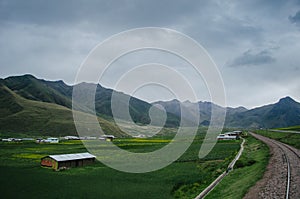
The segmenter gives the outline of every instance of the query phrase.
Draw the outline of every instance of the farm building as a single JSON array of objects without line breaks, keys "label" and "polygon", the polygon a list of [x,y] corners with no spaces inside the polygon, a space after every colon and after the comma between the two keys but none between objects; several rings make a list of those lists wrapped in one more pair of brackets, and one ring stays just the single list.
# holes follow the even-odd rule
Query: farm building
[{"label": "farm building", "polygon": [[50,137],[51,138],[47,138],[45,141],[44,139],[44,142],[49,143],[59,143],[59,139],[58,138]]},{"label": "farm building", "polygon": [[242,133],[242,131],[234,131],[232,132],[238,135],[241,135]]},{"label": "farm building", "polygon": [[70,154],[52,155],[46,156],[41,159],[41,166],[47,167],[51,167],[55,170],[57,170],[65,168],[76,167],[88,165],[94,162],[95,160],[95,156],[89,153],[77,153],[75,154]]},{"label": "farm building", "polygon": [[80,140],[80,138],[76,136],[65,136],[64,139],[67,140]]},{"label": "farm building", "polygon": [[219,134],[219,136],[217,136],[217,139],[220,140],[235,140],[240,138],[241,131],[235,131],[233,132],[228,132],[223,134]]},{"label": "farm building", "polygon": [[58,138],[51,137],[46,139],[38,138],[36,139],[36,143],[59,143],[59,138]]},{"label": "farm building", "polygon": [[113,141],[114,138],[115,140],[115,136],[113,135],[103,135],[102,138],[103,138],[107,141]]}]

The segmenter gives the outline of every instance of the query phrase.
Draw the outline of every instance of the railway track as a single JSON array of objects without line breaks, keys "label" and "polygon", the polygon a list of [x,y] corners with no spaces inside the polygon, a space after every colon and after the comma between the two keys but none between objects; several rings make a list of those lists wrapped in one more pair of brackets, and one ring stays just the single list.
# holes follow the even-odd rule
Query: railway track
[{"label": "railway track", "polygon": [[285,198],[287,199],[300,198],[300,151],[286,144],[280,142],[257,134],[251,133],[253,136],[269,145],[272,155],[266,172],[263,179],[258,182],[254,187],[253,186],[244,198]]},{"label": "railway track", "polygon": [[282,148],[282,144],[280,144],[276,141],[272,140],[269,140],[278,146],[282,152],[286,162],[287,170],[287,178],[286,189],[285,198],[288,199],[289,199],[290,186],[291,176],[290,162],[286,152],[285,153],[283,146]]},{"label": "railway track", "polygon": [[292,151],[300,160],[300,155],[299,150],[296,149],[291,147],[291,146],[288,145],[284,143],[282,143],[285,147],[289,148],[291,152]]}]

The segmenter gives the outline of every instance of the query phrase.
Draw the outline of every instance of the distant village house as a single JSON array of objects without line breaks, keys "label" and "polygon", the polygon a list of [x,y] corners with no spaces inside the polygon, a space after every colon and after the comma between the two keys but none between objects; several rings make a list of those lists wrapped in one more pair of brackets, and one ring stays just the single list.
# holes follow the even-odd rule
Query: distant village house
[{"label": "distant village house", "polygon": [[40,138],[36,139],[36,143],[59,143],[59,138],[50,137],[46,139],[44,139]]},{"label": "distant village house", "polygon": [[217,137],[218,140],[235,140],[239,139],[241,134],[242,134],[242,131],[234,131],[232,132],[228,132],[223,134],[219,134]]}]

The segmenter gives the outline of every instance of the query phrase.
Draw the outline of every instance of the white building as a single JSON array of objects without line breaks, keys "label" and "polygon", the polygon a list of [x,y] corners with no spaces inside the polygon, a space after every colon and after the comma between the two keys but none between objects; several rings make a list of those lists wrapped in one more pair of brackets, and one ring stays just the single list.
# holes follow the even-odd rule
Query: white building
[{"label": "white building", "polygon": [[46,143],[59,143],[59,139],[58,138],[50,137],[46,139],[43,141]]},{"label": "white building", "polygon": [[220,140],[235,140],[239,138],[240,137],[236,134],[231,132],[227,132],[229,133],[219,134],[219,136],[217,136],[217,139]]}]

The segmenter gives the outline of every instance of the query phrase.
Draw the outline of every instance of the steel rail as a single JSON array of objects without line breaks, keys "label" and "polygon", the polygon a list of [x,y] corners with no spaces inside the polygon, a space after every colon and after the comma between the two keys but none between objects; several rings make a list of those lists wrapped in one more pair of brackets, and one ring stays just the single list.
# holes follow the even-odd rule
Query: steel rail
[{"label": "steel rail", "polygon": [[[294,153],[295,154],[296,154],[298,158],[300,156],[293,150],[292,149],[290,146],[286,146],[286,144],[280,142],[270,138],[260,135],[254,134],[258,137],[261,137],[262,139],[266,139],[278,146],[282,152],[285,158],[287,165],[287,183],[285,196],[287,196],[284,198],[289,199],[290,186],[291,178],[290,162],[287,155],[286,151],[284,150],[282,146],[283,146]],[[252,132],[251,134],[253,134]]]}]

